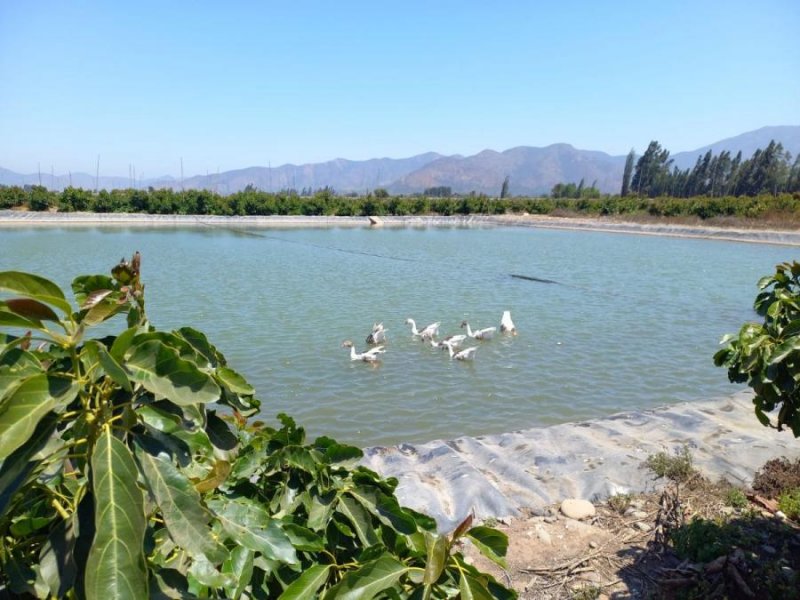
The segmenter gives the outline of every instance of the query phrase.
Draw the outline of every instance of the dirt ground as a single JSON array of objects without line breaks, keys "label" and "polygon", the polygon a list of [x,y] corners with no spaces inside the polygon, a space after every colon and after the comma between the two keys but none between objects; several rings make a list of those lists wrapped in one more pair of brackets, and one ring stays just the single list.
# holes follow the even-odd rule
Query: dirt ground
[{"label": "dirt ground", "polygon": [[[680,559],[669,545],[660,544],[669,510],[659,510],[664,497],[661,492],[622,499],[612,506],[607,503],[595,505],[596,515],[583,521],[566,518],[556,506],[512,519],[486,523],[506,533],[509,539],[507,569],[503,570],[483,556],[468,542],[462,547],[469,561],[517,591],[521,599],[577,599],[714,598],[800,598],[797,574],[800,567],[800,525],[775,517],[774,512],[752,501],[745,507],[734,508],[725,504],[730,486],[700,480],[679,491],[680,507],[688,524],[695,515],[718,523],[745,522],[752,531],[752,546],[730,552],[724,557],[703,565]],[[770,587],[764,584],[759,561],[768,561],[789,584]],[[712,539],[700,543],[713,544]]]}]

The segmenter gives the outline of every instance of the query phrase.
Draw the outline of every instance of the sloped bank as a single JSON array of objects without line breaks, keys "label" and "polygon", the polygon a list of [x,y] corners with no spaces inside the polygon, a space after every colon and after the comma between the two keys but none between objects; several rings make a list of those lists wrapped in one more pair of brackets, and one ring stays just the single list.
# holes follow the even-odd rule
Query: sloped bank
[{"label": "sloped bank", "polygon": [[779,432],[762,426],[753,414],[752,393],[745,391],[723,399],[680,404],[653,410],[622,413],[598,420],[537,428],[497,435],[366,449],[363,464],[385,476],[398,477],[399,483],[397,494],[403,504],[434,516],[443,530],[451,529],[473,511],[478,518],[515,516],[520,509],[543,507],[572,496],[597,501],[618,493],[636,493],[654,489],[653,476],[640,465],[650,455],[659,451],[677,449],[686,444],[690,447],[697,469],[712,480],[724,477],[735,484],[749,486],[755,472],[767,460],[777,456],[800,457],[800,442],[788,431]]},{"label": "sloped bank", "polygon": [[628,222],[609,218],[556,217],[541,215],[478,215],[456,216],[382,216],[376,219],[368,217],[281,215],[259,216],[233,216],[121,213],[73,213],[0,210],[0,227],[60,226],[179,227],[267,228],[362,227],[471,227],[522,226],[536,228],[577,230],[644,235],[649,235],[800,246],[800,232],[792,229],[781,230],[751,229],[671,224],[667,222],[657,224]]}]

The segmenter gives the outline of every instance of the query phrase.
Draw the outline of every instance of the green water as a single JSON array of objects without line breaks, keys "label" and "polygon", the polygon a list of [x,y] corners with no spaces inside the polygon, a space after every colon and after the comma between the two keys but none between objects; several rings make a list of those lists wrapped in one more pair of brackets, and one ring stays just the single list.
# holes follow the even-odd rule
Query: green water
[{"label": "green water", "polygon": [[[78,274],[106,272],[122,257],[141,250],[150,319],[162,330],[190,324],[204,331],[258,390],[266,419],[284,411],[296,417],[312,436],[326,434],[361,446],[495,433],[725,395],[741,388],[728,384],[725,371],[713,366],[711,358],[723,333],[735,332],[750,317],[758,277],[772,272],[776,263],[798,257],[792,247],[601,233],[509,228],[322,229],[230,231],[221,229],[0,228],[0,269],[37,272],[65,286]],[[414,340],[404,319],[412,316],[420,326],[440,320],[442,333],[456,333],[463,318],[475,328],[498,325],[503,310],[510,310],[520,334],[480,343],[474,363],[452,362],[446,354]],[[389,330],[385,356],[378,367],[351,361],[341,341],[351,338],[359,351],[375,321],[382,321]],[[552,280],[553,284],[511,278],[510,273]]]}]

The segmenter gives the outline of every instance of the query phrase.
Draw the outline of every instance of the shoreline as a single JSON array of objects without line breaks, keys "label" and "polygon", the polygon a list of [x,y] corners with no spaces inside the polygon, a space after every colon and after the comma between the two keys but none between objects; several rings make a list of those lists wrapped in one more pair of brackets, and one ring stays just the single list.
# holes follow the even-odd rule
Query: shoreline
[{"label": "shoreline", "polygon": [[516,517],[525,509],[541,509],[568,498],[582,498],[596,503],[616,494],[635,494],[654,490],[659,483],[641,464],[650,455],[660,451],[672,452],[688,444],[698,472],[713,480],[725,478],[736,485],[749,487],[755,473],[768,460],[775,457],[800,458],[800,439],[795,439],[789,430],[781,432],[762,426],[754,415],[751,391],[743,391],[728,397],[697,402],[687,402],[655,409],[622,413],[594,420],[533,428],[502,434],[431,441],[427,443],[365,448],[362,464],[386,477],[396,477],[399,482],[396,492],[401,504],[435,517],[442,531],[450,531],[472,512],[477,519]]},{"label": "shoreline", "polygon": [[800,246],[800,230],[755,229],[662,223],[642,223],[613,219],[532,215],[407,216],[385,216],[377,218],[378,223],[372,223],[368,217],[310,216],[284,215],[257,216],[169,215],[155,215],[136,213],[68,213],[1,210],[0,215],[0,227],[97,227],[169,227],[276,228],[324,228],[347,227],[379,228],[416,227],[486,227],[509,226],[671,237],[796,246]]}]

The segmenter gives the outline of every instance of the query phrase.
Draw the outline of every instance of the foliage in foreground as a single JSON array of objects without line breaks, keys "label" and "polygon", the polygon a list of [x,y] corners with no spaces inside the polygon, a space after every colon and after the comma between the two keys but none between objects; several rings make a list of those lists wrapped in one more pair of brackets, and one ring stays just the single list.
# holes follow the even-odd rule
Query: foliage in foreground
[{"label": "foliage in foreground", "polygon": [[[503,564],[508,541],[502,533],[464,521],[450,536],[438,535],[432,519],[399,505],[394,493],[397,482],[355,465],[362,452],[324,437],[307,444],[303,430],[284,414],[277,429],[247,419],[260,408],[253,389],[201,332],[187,327],[169,332],[158,331],[147,321],[138,252],[130,263],[123,261],[109,275],[79,276],[71,286],[80,310],[75,311],[60,288],[42,277],[18,272],[1,272],[0,331],[0,595],[46,597],[126,598],[161,597],[264,598],[444,598],[513,598],[514,594],[452,552],[454,540],[466,536],[493,561]],[[117,316],[127,320],[122,333],[90,339],[89,330]]]},{"label": "foliage in foreground", "polygon": [[[736,383],[747,383],[755,392],[754,402],[756,415],[760,422],[767,426],[773,425],[779,430],[788,425],[795,437],[800,437],[800,263],[794,261],[778,264],[774,275],[763,277],[758,283],[759,292],[753,304],[757,314],[763,318],[763,323],[744,323],[737,336],[726,335],[722,341],[725,346],[714,355],[714,365],[727,367],[729,380]],[[774,425],[770,420],[768,413],[780,406]]]}]

